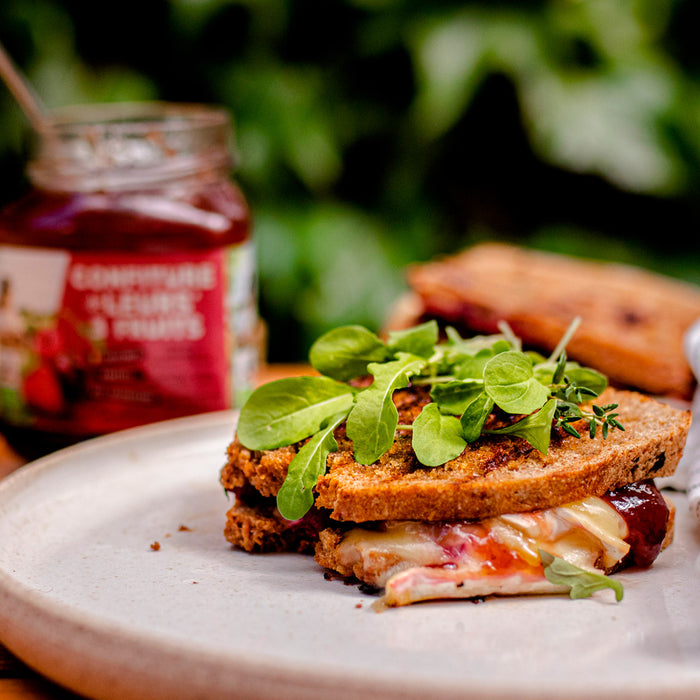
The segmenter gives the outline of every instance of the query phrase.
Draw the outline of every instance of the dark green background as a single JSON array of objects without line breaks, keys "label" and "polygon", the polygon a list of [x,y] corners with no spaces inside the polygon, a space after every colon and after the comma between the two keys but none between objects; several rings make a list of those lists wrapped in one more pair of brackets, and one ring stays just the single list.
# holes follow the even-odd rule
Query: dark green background
[{"label": "dark green background", "polygon": [[[354,321],[377,328],[404,287],[404,266],[485,239],[499,239],[594,257],[628,261],[700,284],[699,206],[700,182],[700,9],[692,0],[564,0],[544,2],[445,2],[382,0],[149,0],[87,3],[74,0],[4,0],[0,5],[0,39],[50,107],[86,102],[143,99],[214,102],[227,106],[234,114],[238,157],[236,175],[253,208],[260,274],[261,310],[270,327],[270,359],[303,360],[311,340],[328,327]],[[0,204],[23,192],[26,122],[7,90],[0,90]]]}]

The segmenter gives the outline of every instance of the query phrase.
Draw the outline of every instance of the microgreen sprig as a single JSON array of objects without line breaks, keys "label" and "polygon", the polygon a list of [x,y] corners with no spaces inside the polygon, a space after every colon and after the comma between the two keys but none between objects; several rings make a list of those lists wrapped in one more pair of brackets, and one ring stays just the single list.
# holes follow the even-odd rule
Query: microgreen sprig
[{"label": "microgreen sprig", "polygon": [[[608,386],[604,375],[566,359],[565,346],[580,322],[576,318],[549,359],[522,349],[522,342],[505,323],[499,324],[500,334],[463,339],[453,328],[446,328],[446,339],[441,341],[435,320],[404,330],[392,332],[385,341],[362,326],[345,326],[326,333],[311,346],[310,362],[321,376],[285,378],[258,388],[241,409],[237,430],[240,443],[252,450],[267,450],[309,440],[293,458],[285,484],[277,496],[278,510],[289,519],[300,519],[313,503],[313,488],[325,469],[326,457],[338,448],[331,432],[344,421],[348,438],[352,441],[355,460],[362,464],[373,464],[391,447],[397,429],[411,430],[413,451],[424,466],[438,466],[459,456],[468,444],[485,435],[509,435],[522,438],[546,455],[554,426],[575,437],[582,437],[574,424],[583,420],[592,439],[600,426],[604,438],[611,429],[623,429],[613,405],[582,407]],[[398,412],[393,402],[394,391],[412,385],[430,385],[430,401],[411,425],[398,424]],[[489,417],[496,408],[515,417],[512,423],[501,429],[486,428]],[[373,378],[369,386],[357,387],[351,380],[365,376]]]},{"label": "microgreen sprig", "polygon": [[538,550],[543,567],[544,575],[550,583],[568,588],[570,598],[575,599],[587,598],[597,591],[605,589],[612,589],[618,602],[622,600],[624,595],[622,584],[618,581],[598,572],[594,572],[580,568],[561,558],[552,555],[542,550]]}]

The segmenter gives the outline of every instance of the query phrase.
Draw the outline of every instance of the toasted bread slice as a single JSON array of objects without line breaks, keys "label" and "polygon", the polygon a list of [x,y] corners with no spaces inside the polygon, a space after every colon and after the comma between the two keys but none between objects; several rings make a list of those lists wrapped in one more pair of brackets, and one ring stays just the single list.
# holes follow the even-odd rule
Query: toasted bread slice
[{"label": "toasted bread slice", "polygon": [[[586,435],[579,439],[565,434],[553,439],[547,455],[543,455],[520,438],[485,436],[468,446],[460,457],[439,467],[426,467],[418,463],[411,446],[410,432],[400,430],[391,449],[377,463],[367,466],[358,464],[353,458],[351,442],[345,437],[342,427],[335,433],[340,449],[328,456],[328,469],[317,484],[316,507],[330,511],[330,518],[341,521],[479,519],[504,513],[513,513],[552,507],[593,495],[599,496],[617,486],[647,478],[666,476],[672,474],[682,454],[691,419],[691,414],[637,393],[608,389],[598,400],[601,404],[618,403],[619,419],[625,427],[624,431],[612,431],[605,440],[599,433],[593,440]],[[235,441],[229,449],[229,461],[222,471],[222,484],[229,490],[249,483],[266,496],[274,496],[285,477],[287,467],[296,451],[296,446],[265,452],[251,452]],[[427,398],[424,394],[407,389],[395,394],[401,423],[411,422]]]},{"label": "toasted bread slice", "polygon": [[402,300],[390,324],[402,323],[400,319],[421,314],[481,333],[495,333],[498,321],[505,320],[526,345],[548,350],[554,348],[574,317],[580,316],[584,322],[566,348],[571,358],[602,371],[616,385],[636,388],[648,393],[689,398],[696,383],[683,352],[683,335],[700,316],[700,287],[629,266],[585,260],[495,243],[474,246],[457,255],[412,267],[408,271],[408,280],[415,296]]},{"label": "toasted bread slice", "polygon": [[326,523],[324,522],[294,525],[283,519],[274,506],[274,502],[249,506],[238,500],[227,513],[224,536],[230,543],[249,552],[287,552],[312,553],[318,538],[318,532]]},{"label": "toasted bread slice", "polygon": [[292,445],[269,451],[252,451],[244,447],[236,438],[227,448],[227,461],[221,471],[220,480],[224,488],[230,492],[251,485],[262,497],[272,497],[276,495],[285,479],[288,467],[297,451],[297,446]]}]

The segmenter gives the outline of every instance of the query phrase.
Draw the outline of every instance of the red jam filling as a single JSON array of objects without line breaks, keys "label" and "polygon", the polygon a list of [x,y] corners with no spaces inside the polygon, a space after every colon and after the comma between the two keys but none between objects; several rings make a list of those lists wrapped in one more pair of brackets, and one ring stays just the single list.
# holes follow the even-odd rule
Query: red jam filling
[{"label": "red jam filling", "polygon": [[133,193],[63,193],[32,190],[19,201],[6,207],[2,213],[1,239],[2,243],[62,248],[73,250],[124,250],[132,252],[188,250],[240,243],[248,238],[250,225],[248,208],[240,191],[232,182],[200,184],[192,194],[175,198],[168,193],[156,190],[144,192],[135,197]]},{"label": "red jam filling", "polygon": [[609,492],[601,497],[607,502],[623,517],[628,527],[629,533],[625,541],[630,544],[630,551],[620,563],[620,568],[632,566],[649,567],[658,556],[667,532],[669,509],[663,497],[652,480],[646,480],[624,486]]}]

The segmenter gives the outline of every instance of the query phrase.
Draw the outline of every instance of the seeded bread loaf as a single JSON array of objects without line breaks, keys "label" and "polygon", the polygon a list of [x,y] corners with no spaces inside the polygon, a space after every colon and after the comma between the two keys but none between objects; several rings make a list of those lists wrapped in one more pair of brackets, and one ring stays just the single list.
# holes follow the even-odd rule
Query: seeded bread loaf
[{"label": "seeded bread loaf", "polygon": [[[626,430],[611,432],[605,440],[600,433],[593,439],[585,435],[580,439],[564,434],[554,436],[546,457],[520,438],[484,436],[467,447],[460,457],[440,467],[425,467],[419,464],[411,447],[409,431],[399,431],[391,449],[374,465],[362,466],[352,458],[352,445],[340,427],[335,433],[340,449],[328,456],[328,472],[317,483],[316,506],[339,521],[477,519],[508,512],[518,512],[551,507],[592,495],[601,495],[612,488],[639,480],[672,474],[681,456],[690,424],[690,414],[635,392],[608,389],[596,402],[619,404],[619,418]],[[229,489],[264,484],[266,497],[275,496],[297,447],[265,452],[252,452],[235,441],[229,449],[229,461],[222,471],[222,484]],[[405,389],[395,394],[401,423],[410,423],[427,399],[425,393]]]},{"label": "seeded bread loaf", "polygon": [[690,325],[700,317],[700,287],[625,265],[590,261],[503,244],[491,243],[474,246],[457,255],[411,267],[407,274],[412,293],[400,301],[388,324],[390,328],[413,323],[423,317],[430,317],[475,333],[496,333],[499,320],[505,320],[526,345],[549,351],[554,348],[574,317],[580,316],[584,321],[566,348],[571,358],[602,371],[615,385],[634,388],[653,394],[690,398],[696,382],[683,353],[683,336]]}]

